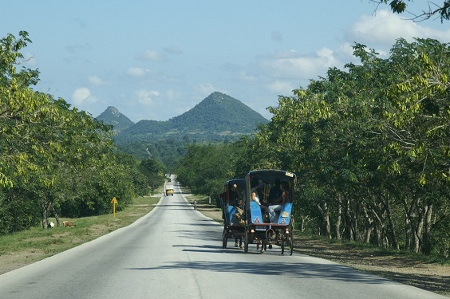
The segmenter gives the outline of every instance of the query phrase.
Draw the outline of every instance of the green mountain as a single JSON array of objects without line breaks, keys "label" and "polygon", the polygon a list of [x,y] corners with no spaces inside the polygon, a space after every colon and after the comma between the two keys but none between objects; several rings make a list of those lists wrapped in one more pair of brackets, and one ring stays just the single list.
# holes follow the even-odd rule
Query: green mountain
[{"label": "green mountain", "polygon": [[136,124],[127,117],[121,113],[120,113],[118,109],[112,106],[110,106],[102,113],[98,116],[95,118],[100,121],[101,121],[105,124],[113,126],[113,130],[118,133]]},{"label": "green mountain", "polygon": [[170,138],[177,140],[185,138],[202,141],[219,141],[225,139],[233,139],[256,132],[258,124],[269,122],[262,115],[256,112],[238,100],[220,92],[214,92],[190,110],[182,114],[167,121],[161,121],[143,120],[128,128],[121,131],[115,138],[118,144],[125,143],[146,142]]},{"label": "green mountain", "polygon": [[241,134],[253,133],[259,123],[266,123],[267,121],[264,117],[247,106],[238,100],[222,93],[218,92],[214,92],[193,108],[179,116],[171,119],[170,121],[174,129],[186,132],[196,132],[203,133],[207,132],[219,134]]}]

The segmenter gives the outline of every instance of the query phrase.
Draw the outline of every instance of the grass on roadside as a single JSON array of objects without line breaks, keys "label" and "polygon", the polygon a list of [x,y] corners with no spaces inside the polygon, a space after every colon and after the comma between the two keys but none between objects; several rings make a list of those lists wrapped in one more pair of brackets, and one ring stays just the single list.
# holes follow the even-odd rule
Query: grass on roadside
[{"label": "grass on roadside", "polygon": [[[114,219],[113,213],[105,215],[79,218],[60,218],[61,226],[50,229],[43,229],[40,227],[35,227],[28,230],[6,235],[0,236],[0,274],[53,255],[92,240],[122,227],[127,226],[151,211],[160,198],[159,196],[146,196],[133,199],[132,203],[123,210],[116,212]],[[62,221],[72,221],[77,227],[62,227]]]},{"label": "grass on roadside", "polygon": [[339,246],[344,247],[349,250],[354,249],[368,254],[372,254],[380,257],[385,256],[394,256],[416,260],[425,263],[434,263],[439,264],[445,266],[450,266],[450,259],[444,257],[431,254],[430,255],[418,254],[411,251],[400,250],[396,250],[392,248],[385,248],[376,246],[372,244],[363,243],[352,241],[343,240],[329,239],[325,237],[319,236],[305,235],[299,233],[299,235],[303,236],[309,239],[314,239],[320,242],[328,243],[331,246]]},{"label": "grass on roadside", "polygon": [[216,203],[212,200],[210,204],[209,202],[209,198],[210,197],[201,195],[193,194],[187,194],[189,195],[185,195],[185,197],[188,201],[190,203],[193,205],[196,200],[196,209],[198,210],[206,216],[220,223],[223,223],[222,213],[222,209],[218,207],[217,207]]}]

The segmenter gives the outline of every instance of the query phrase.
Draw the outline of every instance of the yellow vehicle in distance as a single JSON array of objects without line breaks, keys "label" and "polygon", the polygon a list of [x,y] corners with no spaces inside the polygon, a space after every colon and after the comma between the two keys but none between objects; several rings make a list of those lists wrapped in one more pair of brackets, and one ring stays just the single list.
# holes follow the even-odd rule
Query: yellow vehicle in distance
[{"label": "yellow vehicle in distance", "polygon": [[174,195],[174,191],[172,186],[167,186],[166,189],[166,196],[172,195],[170,196],[173,196]]}]

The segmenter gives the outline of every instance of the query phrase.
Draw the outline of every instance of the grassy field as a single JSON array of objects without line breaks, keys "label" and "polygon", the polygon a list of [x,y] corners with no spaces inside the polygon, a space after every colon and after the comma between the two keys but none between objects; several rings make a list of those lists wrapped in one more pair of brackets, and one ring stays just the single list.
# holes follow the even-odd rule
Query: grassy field
[{"label": "grassy field", "polygon": [[[51,229],[44,229],[38,227],[8,235],[0,236],[0,274],[23,266],[53,255],[92,240],[98,237],[130,224],[151,211],[158,202],[161,196],[147,196],[134,199],[132,204],[121,211],[116,213],[114,218],[112,214],[72,219],[70,218],[61,218],[60,221],[72,221],[77,227],[55,227]],[[57,222],[53,219],[49,219],[52,221]]]}]

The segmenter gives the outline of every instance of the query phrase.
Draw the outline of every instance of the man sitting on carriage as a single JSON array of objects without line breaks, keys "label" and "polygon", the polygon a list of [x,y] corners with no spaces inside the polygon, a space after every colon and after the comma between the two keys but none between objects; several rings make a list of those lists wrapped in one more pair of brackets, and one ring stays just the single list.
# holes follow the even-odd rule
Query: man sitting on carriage
[{"label": "man sitting on carriage", "polygon": [[[268,208],[268,212],[271,224],[272,223],[277,223],[280,212],[283,206],[289,199],[289,187],[288,182],[284,181],[280,183],[278,179],[275,181],[275,185],[274,187],[271,191],[272,196],[268,198],[270,200]],[[279,191],[276,189],[278,188],[277,183],[279,186]]]}]

